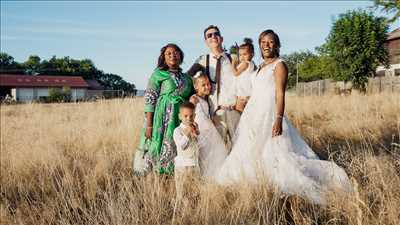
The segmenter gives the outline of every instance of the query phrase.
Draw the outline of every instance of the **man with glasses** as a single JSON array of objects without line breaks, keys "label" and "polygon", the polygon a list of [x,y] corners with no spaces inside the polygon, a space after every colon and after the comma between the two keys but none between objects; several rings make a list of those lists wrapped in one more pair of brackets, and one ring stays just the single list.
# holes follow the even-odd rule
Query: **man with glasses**
[{"label": "man with glasses", "polygon": [[224,140],[227,148],[230,152],[232,145],[232,138],[235,132],[236,126],[240,117],[240,113],[235,110],[235,103],[236,99],[235,90],[235,78],[231,66],[231,58],[229,54],[224,51],[222,46],[223,38],[218,27],[210,24],[204,31],[204,36],[205,42],[208,47],[210,52],[207,54],[199,57],[187,72],[190,76],[195,77],[201,73],[205,73],[209,78],[212,84],[212,90],[208,100],[210,107],[210,116],[213,120],[218,131]]}]

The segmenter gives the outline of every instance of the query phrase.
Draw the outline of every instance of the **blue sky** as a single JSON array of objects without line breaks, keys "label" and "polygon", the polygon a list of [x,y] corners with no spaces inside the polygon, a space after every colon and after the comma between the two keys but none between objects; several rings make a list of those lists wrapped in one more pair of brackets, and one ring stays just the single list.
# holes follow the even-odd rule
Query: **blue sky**
[{"label": "blue sky", "polygon": [[[128,81],[133,83],[140,89],[145,88],[149,76],[154,68],[161,47],[167,43],[172,42],[177,44],[184,50],[185,58],[182,68],[186,70],[200,54],[206,53],[207,49],[204,43],[202,35],[203,29],[210,24],[214,24],[220,27],[227,48],[236,41],[240,43],[244,37],[250,37],[255,40],[260,32],[266,29],[274,29],[281,37],[283,54],[306,49],[312,50],[316,47],[324,43],[334,20],[340,14],[352,9],[363,8],[374,5],[371,1],[303,1],[235,2],[214,2],[210,1],[198,2],[166,2],[156,1],[152,2],[128,1],[113,2],[109,1],[89,1],[85,2],[69,1],[60,2],[52,1],[5,1],[1,1],[1,51],[12,55],[18,63],[25,61],[29,55],[38,55],[43,59],[48,59],[54,55],[58,57],[67,56],[78,59],[88,58],[94,61],[97,67],[105,72],[118,74]],[[391,25],[391,30],[400,26],[400,22],[397,21]],[[261,57],[257,54],[254,60],[259,63]]]}]

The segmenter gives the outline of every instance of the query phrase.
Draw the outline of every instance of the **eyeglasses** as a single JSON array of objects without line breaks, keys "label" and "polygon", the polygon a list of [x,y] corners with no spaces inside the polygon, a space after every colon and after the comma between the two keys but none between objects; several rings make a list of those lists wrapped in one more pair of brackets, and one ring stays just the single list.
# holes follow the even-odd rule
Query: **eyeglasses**
[{"label": "eyeglasses", "polygon": [[214,36],[216,37],[220,37],[220,32],[217,31],[217,32],[210,33],[206,34],[206,38],[208,39]]}]

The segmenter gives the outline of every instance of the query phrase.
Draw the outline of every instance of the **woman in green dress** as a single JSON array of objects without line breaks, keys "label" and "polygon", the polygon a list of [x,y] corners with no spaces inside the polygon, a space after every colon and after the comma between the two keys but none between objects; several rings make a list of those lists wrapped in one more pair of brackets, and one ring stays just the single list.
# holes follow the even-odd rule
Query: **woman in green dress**
[{"label": "woman in green dress", "polygon": [[135,171],[145,173],[153,169],[161,174],[173,174],[174,168],[174,159],[176,155],[176,147],[173,140],[173,131],[179,124],[178,114],[179,110],[179,105],[190,97],[194,92],[191,77],[181,71],[180,66],[184,57],[182,50],[176,44],[168,44],[161,49],[161,53],[158,59],[158,63],[157,67],[149,79],[147,88],[144,95],[145,103],[144,111],[146,116],[143,129],[142,129],[138,151],[140,151],[144,161],[142,171]]}]

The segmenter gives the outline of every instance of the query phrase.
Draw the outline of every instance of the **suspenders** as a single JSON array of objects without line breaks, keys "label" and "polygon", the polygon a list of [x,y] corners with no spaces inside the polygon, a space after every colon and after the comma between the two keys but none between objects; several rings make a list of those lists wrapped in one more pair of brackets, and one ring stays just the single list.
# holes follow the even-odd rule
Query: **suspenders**
[{"label": "suspenders", "polygon": [[[221,76],[222,64],[221,60],[222,60],[221,56],[218,60],[217,58],[217,62],[215,74],[215,81],[212,80],[210,76],[210,56],[208,53],[206,56],[205,68],[205,72],[209,79],[211,83],[215,84],[217,89],[217,102],[219,101],[220,87]],[[216,112],[216,111],[220,109],[220,106],[217,106],[216,110],[215,108],[213,113],[211,110],[210,111],[210,116],[214,115]],[[232,62],[232,59],[230,54],[226,54],[230,62]],[[211,109],[210,107],[208,108]]]},{"label": "suspenders", "polygon": [[[216,84],[217,82],[217,80],[215,81],[212,80],[210,76],[210,55],[208,54],[206,55],[205,68],[205,72],[209,79],[211,83],[212,83]],[[226,54],[230,62],[232,62],[232,59],[230,54]]]},{"label": "suspenders", "polygon": [[210,74],[209,66],[210,62],[210,56],[208,53],[206,56],[206,59],[205,72],[208,77],[208,78],[210,81],[210,82],[215,84],[216,82],[211,79]]}]

